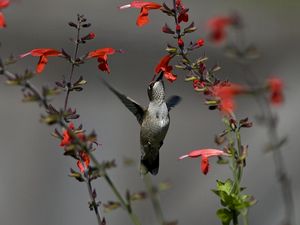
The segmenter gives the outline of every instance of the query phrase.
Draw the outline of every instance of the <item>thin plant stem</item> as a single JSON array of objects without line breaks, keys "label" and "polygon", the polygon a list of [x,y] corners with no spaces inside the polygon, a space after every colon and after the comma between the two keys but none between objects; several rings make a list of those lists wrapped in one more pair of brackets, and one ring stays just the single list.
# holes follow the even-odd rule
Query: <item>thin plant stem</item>
[{"label": "thin plant stem", "polygon": [[90,200],[91,201],[90,204],[92,205],[90,205],[94,211],[95,212],[98,224],[98,225],[102,225],[103,223],[101,222],[103,222],[100,215],[99,211],[98,204],[96,201],[96,196],[94,196],[93,189],[91,182],[91,179],[88,177],[86,181],[87,186],[89,194]]},{"label": "thin plant stem", "polygon": [[131,206],[127,203],[126,202],[115,186],[114,184],[106,172],[105,171],[104,178],[108,184],[111,188],[113,192],[117,198],[120,202],[122,206],[128,213],[133,224],[137,225],[141,225],[141,224],[138,218],[132,211]]},{"label": "thin plant stem", "polygon": [[71,69],[69,77],[69,79],[67,87],[67,92],[64,103],[64,111],[68,110],[67,109],[67,108],[69,97],[71,90],[69,86],[72,84],[72,80],[74,72],[74,70],[78,53],[80,40],[79,41],[80,35],[81,22],[78,20],[77,28],[77,32],[75,48],[74,55],[72,62]]},{"label": "thin plant stem", "polygon": [[[63,119],[62,117],[58,122],[58,126],[59,125],[63,128],[68,131],[68,133],[72,138],[74,141],[80,148],[81,149],[88,154],[91,160],[94,164],[103,174],[103,176],[107,184],[108,184],[115,195],[120,202],[123,207],[127,212],[130,218],[134,225],[141,225],[141,224],[138,218],[132,211],[131,206],[127,203],[126,202],[119,192],[107,173],[103,168],[102,166],[96,158],[90,151],[87,145],[81,141],[75,133],[68,126]],[[19,85],[23,87],[30,90],[35,94],[37,98],[37,102],[47,110],[49,107],[48,99],[42,95],[39,91],[30,81],[26,80]],[[16,75],[6,70],[2,67],[0,69],[0,75],[4,76],[8,79],[12,80],[16,78]],[[95,211],[97,217],[98,225],[101,220],[100,214],[97,207],[96,206],[97,209],[93,211]],[[92,196],[92,187],[88,182],[87,184],[90,196]]]},{"label": "thin plant stem", "polygon": [[[291,182],[284,162],[284,158],[281,151],[281,146],[277,145],[280,141],[279,134],[278,136],[277,116],[272,110],[268,99],[264,93],[260,95],[253,95],[258,105],[260,110],[263,117],[266,122],[266,126],[269,139],[273,146],[273,152],[272,150],[274,164],[276,177],[281,189],[282,196],[284,204],[285,212],[285,217],[284,222],[288,225],[295,225],[295,213]],[[252,69],[248,68],[243,64],[241,64],[243,70],[247,77],[251,77],[256,80],[253,81],[255,85],[259,85],[259,81],[251,70]],[[247,78],[247,84],[251,85],[248,80]]]},{"label": "thin plant stem", "polygon": [[162,211],[159,198],[158,193],[157,187],[154,186],[151,178],[150,175],[145,175],[144,178],[144,182],[146,187],[152,204],[157,220],[159,224],[163,225],[165,224],[164,220],[163,211]]}]

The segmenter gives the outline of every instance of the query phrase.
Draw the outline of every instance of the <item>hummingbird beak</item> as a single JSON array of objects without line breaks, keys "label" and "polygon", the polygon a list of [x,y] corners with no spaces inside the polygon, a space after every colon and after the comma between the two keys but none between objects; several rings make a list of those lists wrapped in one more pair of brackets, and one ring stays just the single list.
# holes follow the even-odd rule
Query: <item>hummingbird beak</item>
[{"label": "hummingbird beak", "polygon": [[156,80],[156,82],[162,80],[164,72],[162,71],[159,75]]}]

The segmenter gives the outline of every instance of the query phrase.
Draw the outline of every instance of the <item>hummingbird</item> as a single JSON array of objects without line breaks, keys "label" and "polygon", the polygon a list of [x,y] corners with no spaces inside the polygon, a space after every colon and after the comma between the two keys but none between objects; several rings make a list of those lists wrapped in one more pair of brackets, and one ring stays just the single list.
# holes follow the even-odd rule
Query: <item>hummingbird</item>
[{"label": "hummingbird", "polygon": [[119,92],[111,86],[111,85],[104,81],[104,83],[122,102],[135,116],[137,120],[140,125],[140,146],[141,152],[140,171],[141,175],[145,175],[149,172],[153,175],[157,174],[159,170],[159,151],[162,145],[168,130],[170,122],[169,111],[179,103],[181,99],[179,96],[174,95],[165,100],[165,91],[163,79],[163,71],[156,79],[151,81],[148,86],[147,91],[148,92],[149,104],[147,108],[143,107],[135,101],[127,96]]}]

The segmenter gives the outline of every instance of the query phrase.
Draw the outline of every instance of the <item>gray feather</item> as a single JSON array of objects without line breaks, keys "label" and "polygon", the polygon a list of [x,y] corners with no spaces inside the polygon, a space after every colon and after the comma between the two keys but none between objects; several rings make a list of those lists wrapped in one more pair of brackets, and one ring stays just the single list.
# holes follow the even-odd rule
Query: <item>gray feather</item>
[{"label": "gray feather", "polygon": [[181,101],[181,97],[175,95],[170,97],[169,97],[166,102],[167,106],[169,111],[173,108]]},{"label": "gray feather", "polygon": [[132,99],[125,95],[119,92],[115,89],[108,83],[104,80],[102,80],[105,85],[116,95],[129,110],[134,114],[137,119],[140,125],[142,123],[145,112],[145,109]]}]

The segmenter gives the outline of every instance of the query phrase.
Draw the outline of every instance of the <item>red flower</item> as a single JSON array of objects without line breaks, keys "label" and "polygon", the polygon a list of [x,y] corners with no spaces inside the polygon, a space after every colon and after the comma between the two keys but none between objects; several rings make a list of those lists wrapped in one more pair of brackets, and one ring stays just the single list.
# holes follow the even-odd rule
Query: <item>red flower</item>
[{"label": "red flower", "polygon": [[5,18],[2,12],[0,12],[0,28],[2,28],[6,27],[6,23]]},{"label": "red flower", "polygon": [[188,22],[189,17],[187,13],[188,11],[189,10],[185,8],[181,1],[182,0],[176,0],[176,6],[179,10],[178,21],[178,23],[180,23],[183,21],[184,22]]},{"label": "red flower", "polygon": [[61,56],[62,54],[61,52],[54,49],[45,48],[41,48],[39,49],[34,49],[29,52],[28,52],[24,54],[20,55],[20,58],[27,57],[25,56],[31,55],[35,57],[40,57],[37,65],[36,70],[37,73],[41,73],[44,70],[45,66],[48,62],[48,56]]},{"label": "red flower", "polygon": [[137,26],[141,26],[139,27],[146,25],[149,21],[148,14],[149,16],[149,10],[158,9],[160,9],[162,6],[159,4],[152,2],[134,1],[133,0],[130,4],[124,5],[119,7],[119,9],[132,8],[140,8],[141,10],[136,22]]},{"label": "red flower", "polygon": [[89,39],[94,39],[96,36],[94,32],[90,32],[89,35],[88,33]]},{"label": "red flower", "polygon": [[179,37],[178,41],[178,45],[179,47],[183,47],[184,46],[184,42],[181,37],[180,39]]},{"label": "red flower", "polygon": [[233,19],[230,17],[215,17],[211,19],[210,19],[207,24],[210,31],[210,38],[212,42],[216,43],[220,43],[225,39],[226,35],[225,29],[234,23]]},{"label": "red flower", "polygon": [[169,55],[166,55],[161,59],[159,63],[156,67],[155,69],[155,73],[157,74],[163,71],[164,73],[164,77],[171,82],[175,81],[177,78],[177,76],[172,73],[172,66],[170,66],[168,65],[173,56]]},{"label": "red flower", "polygon": [[80,173],[84,173],[86,167],[87,168],[88,168],[90,164],[90,159],[89,155],[85,152],[84,151],[80,151],[79,153],[81,160],[79,160],[77,161],[77,165],[79,169],[82,172]]},{"label": "red flower", "polygon": [[245,92],[245,87],[242,86],[238,84],[228,83],[226,84],[219,84],[213,87],[211,91],[213,96],[218,97],[220,102],[219,105],[219,109],[224,113],[229,115],[234,111],[235,107],[234,97],[237,95],[242,93]]},{"label": "red flower", "polygon": [[200,79],[197,79],[193,81],[193,87],[195,91],[203,90],[205,87],[205,83],[204,82],[199,80]]},{"label": "red flower", "polygon": [[203,46],[204,44],[204,40],[203,39],[199,39],[196,43],[196,46],[199,47]]},{"label": "red flower", "polygon": [[[67,146],[72,144],[73,139],[69,133],[68,130],[64,130],[63,133],[63,139],[61,141],[60,146],[62,147]],[[76,133],[77,137],[81,140],[83,141],[85,140],[85,136],[83,132],[80,132]],[[70,123],[68,127],[71,130],[75,132],[76,132],[75,128],[73,123]]]},{"label": "red flower", "polygon": [[8,7],[10,4],[10,0],[0,0],[0,9],[2,9]]},{"label": "red flower", "polygon": [[[0,10],[1,10],[9,6],[10,4],[10,0],[0,0]],[[4,16],[2,12],[0,12],[0,28],[2,28],[6,27],[5,17]]]},{"label": "red flower", "polygon": [[183,159],[187,157],[193,158],[202,157],[201,162],[201,169],[204,175],[205,173],[205,176],[208,172],[209,168],[209,162],[208,158],[214,156],[228,156],[228,154],[223,151],[215,149],[201,149],[199,150],[195,150],[190,152],[186,155],[179,157],[179,159]]},{"label": "red flower", "polygon": [[87,57],[88,59],[91,58],[97,58],[99,63],[98,68],[102,71],[106,71],[109,75],[110,71],[110,68],[109,68],[107,60],[108,60],[108,55],[111,55],[116,53],[118,51],[112,48],[101,48],[103,49],[98,49],[94,51],[90,52],[89,53]]},{"label": "red flower", "polygon": [[282,104],[284,100],[283,89],[283,81],[281,79],[277,78],[270,78],[268,81],[268,86],[270,90],[271,94],[271,103],[274,105],[280,105]]}]

